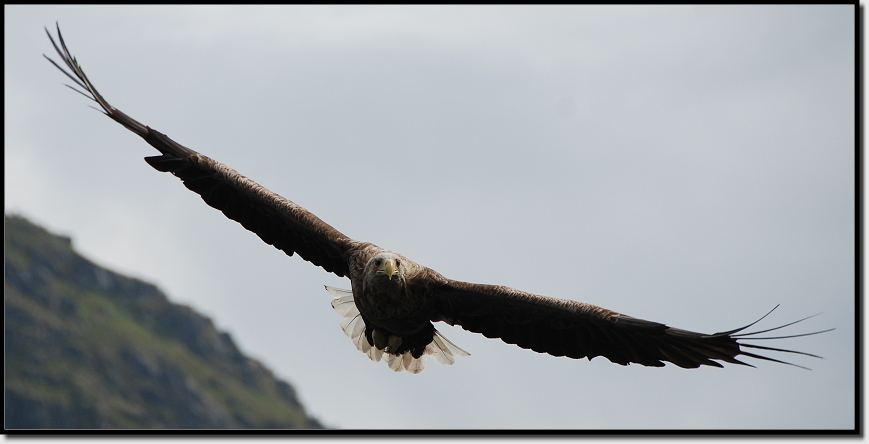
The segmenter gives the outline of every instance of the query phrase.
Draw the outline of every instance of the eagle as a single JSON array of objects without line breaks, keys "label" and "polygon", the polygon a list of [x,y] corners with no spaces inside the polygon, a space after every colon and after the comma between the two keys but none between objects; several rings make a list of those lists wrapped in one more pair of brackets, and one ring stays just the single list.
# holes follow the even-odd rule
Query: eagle
[{"label": "eagle", "polygon": [[424,369],[427,354],[440,364],[453,364],[456,358],[470,355],[440,334],[433,323],[443,322],[536,352],[578,359],[602,356],[614,363],[662,367],[666,361],[686,369],[704,366],[724,367],[721,362],[753,366],[736,358],[742,356],[806,368],[753,352],[746,349],[793,353],[820,358],[810,353],[745,343],[745,339],[779,339],[819,334],[833,329],[783,336],[756,336],[804,321],[809,317],[774,328],[749,333],[744,331],[770,314],[744,327],[712,334],[697,333],[633,317],[587,303],[542,296],[504,286],[455,281],[400,254],[367,242],[351,239],[299,205],[267,189],[225,165],[180,144],[164,134],[141,123],[109,104],[91,83],[67,47],[57,25],[57,43],[47,28],[48,37],[69,72],[49,57],[44,56],[84,91],[65,85],[98,103],[100,111],[156,148],[161,155],[144,158],[156,170],[173,174],[208,204],[291,257],[295,254],[327,271],[350,280],[351,290],[325,287],[333,297],[332,306],[343,318],[340,326],[357,348],[375,362],[384,360],[392,370],[419,373]]}]

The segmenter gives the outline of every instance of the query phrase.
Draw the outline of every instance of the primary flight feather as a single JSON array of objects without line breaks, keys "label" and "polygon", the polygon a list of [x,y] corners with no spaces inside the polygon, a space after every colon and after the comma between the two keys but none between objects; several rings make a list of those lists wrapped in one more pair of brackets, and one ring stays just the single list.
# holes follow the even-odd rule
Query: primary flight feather
[{"label": "primary flight feather", "polygon": [[351,239],[300,206],[268,190],[223,164],[179,144],[165,135],[131,118],[107,102],[91,83],[67,48],[58,28],[58,42],[46,30],[59,56],[71,73],[46,56],[59,69],[85,91],[74,89],[97,103],[105,114],[142,138],[162,154],[144,159],[158,171],[172,173],[207,203],[290,256],[295,254],[327,271],[350,279],[352,291],[326,287],[333,298],[332,307],[344,318],[341,327],[358,349],[375,361],[385,360],[392,370],[418,373],[424,369],[425,355],[430,355],[440,364],[453,364],[456,357],[469,354],[445,338],[435,329],[433,322],[443,322],[542,353],[579,359],[602,356],[623,366],[632,363],[660,367],[667,361],[684,368],[696,368],[702,365],[723,367],[718,361],[749,365],[736,359],[739,355],[793,365],[784,361],[745,351],[749,348],[814,356],[808,353],[743,343],[743,339],[776,339],[816,334],[820,332],[774,337],[752,336],[788,326],[800,321],[754,333],[741,333],[749,326],[714,334],[695,333],[628,316],[586,303],[537,295],[502,286],[469,283],[452,280],[399,254],[366,242]]}]

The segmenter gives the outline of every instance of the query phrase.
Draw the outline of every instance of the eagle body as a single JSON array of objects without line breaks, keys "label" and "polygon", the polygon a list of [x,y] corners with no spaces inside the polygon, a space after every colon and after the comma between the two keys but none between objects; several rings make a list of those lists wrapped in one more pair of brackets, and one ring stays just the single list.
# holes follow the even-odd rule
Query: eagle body
[{"label": "eagle body", "polygon": [[351,291],[325,287],[333,297],[332,306],[342,318],[341,327],[357,348],[374,361],[385,360],[391,370],[418,373],[423,370],[426,355],[441,364],[454,364],[455,358],[469,354],[446,339],[435,328],[432,322],[442,322],[541,353],[578,359],[602,356],[615,363],[661,367],[668,361],[682,368],[696,368],[702,365],[722,367],[721,362],[749,365],[736,358],[742,356],[788,364],[783,361],[747,351],[753,349],[817,356],[802,352],[745,343],[745,340],[780,339],[816,334],[824,331],[775,337],[759,337],[755,335],[789,326],[805,319],[749,334],[742,331],[761,320],[741,328],[710,334],[691,332],[636,318],[587,303],[543,296],[503,286],[471,283],[452,280],[397,253],[346,236],[299,205],[267,189],[225,165],[180,144],[163,134],[135,120],[107,102],[96,89],[67,49],[58,27],[59,46],[49,32],[49,37],[69,72],[49,58],[52,63],[85,91],[76,90],[97,103],[103,113],[143,139],[161,154],[144,158],[156,170],[173,174],[208,204],[289,256],[297,255],[328,272],[350,279]]},{"label": "eagle body", "polygon": [[[429,280],[421,278],[421,274],[427,273],[431,271],[396,253],[378,248],[379,251],[368,259],[363,267],[354,267],[361,271],[355,274],[352,270],[350,277],[354,301],[366,326],[366,337],[371,345],[376,345],[387,353],[398,355],[411,351],[415,358],[420,358],[425,347],[432,341],[435,329],[431,322],[431,311],[428,286]],[[393,275],[383,272],[378,274],[377,269],[390,262],[396,268]],[[390,346],[389,338],[393,338]]]}]

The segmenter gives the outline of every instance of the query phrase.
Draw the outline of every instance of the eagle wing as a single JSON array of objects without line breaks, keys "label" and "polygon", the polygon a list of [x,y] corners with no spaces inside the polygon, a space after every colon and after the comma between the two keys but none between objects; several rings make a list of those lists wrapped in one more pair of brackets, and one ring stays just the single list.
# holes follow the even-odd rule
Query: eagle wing
[{"label": "eagle wing", "polygon": [[743,347],[799,354],[818,357],[807,353],[742,343],[740,339],[776,339],[816,334],[821,332],[775,337],[752,337],[757,334],[779,329],[803,320],[762,331],[751,333],[740,333],[760,320],[741,328],[713,334],[704,334],[673,328],[663,324],[635,318],[590,304],[570,300],[545,297],[502,286],[478,284],[449,280],[432,291],[432,321],[443,321],[490,338],[499,338],[505,342],[538,352],[577,359],[603,356],[615,363],[626,365],[630,363],[659,367],[667,361],[684,368],[696,368],[702,365],[721,367],[720,361],[736,364],[750,365],[736,359],[738,355],[794,365],[790,363],[745,351]]},{"label": "eagle wing", "polygon": [[264,241],[291,256],[296,253],[304,259],[342,277],[349,275],[348,252],[362,244],[349,238],[302,207],[270,191],[225,165],[177,143],[164,134],[152,129],[130,117],[107,102],[90,82],[75,58],[71,56],[64,42],[58,25],[58,45],[47,30],[48,35],[60,57],[72,74],[46,56],[49,61],[88,93],[69,87],[97,102],[106,115],[141,137],[160,152],[161,156],[145,157],[146,161],[158,171],[170,172],[182,180],[187,188],[199,194],[207,204],[221,211],[229,218],[238,222],[247,229],[255,233]]}]

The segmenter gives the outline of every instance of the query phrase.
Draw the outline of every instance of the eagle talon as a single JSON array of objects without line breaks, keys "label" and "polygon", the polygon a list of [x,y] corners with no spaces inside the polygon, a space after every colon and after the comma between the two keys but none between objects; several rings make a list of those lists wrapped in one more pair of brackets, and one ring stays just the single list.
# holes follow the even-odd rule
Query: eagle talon
[{"label": "eagle talon", "polygon": [[388,340],[389,338],[387,334],[380,330],[375,329],[372,333],[372,338],[374,342],[374,346],[379,349],[387,351],[386,349],[388,345]]},{"label": "eagle talon", "polygon": [[390,335],[388,339],[387,348],[387,350],[391,352],[393,351],[397,351],[399,347],[402,343],[402,337],[397,336],[393,335]]},{"label": "eagle talon", "polygon": [[372,332],[373,345],[377,348],[389,353],[395,353],[399,348],[403,341],[402,337],[394,335],[390,335],[381,330],[374,329]]}]

